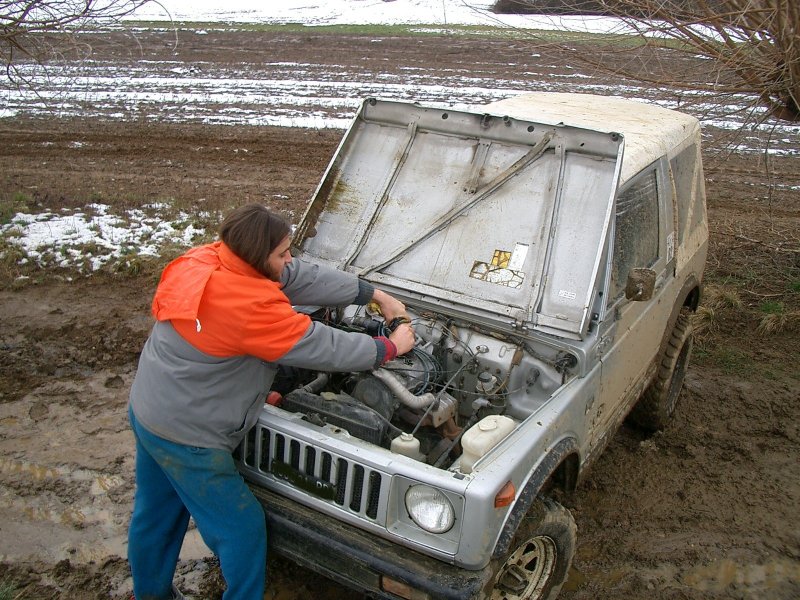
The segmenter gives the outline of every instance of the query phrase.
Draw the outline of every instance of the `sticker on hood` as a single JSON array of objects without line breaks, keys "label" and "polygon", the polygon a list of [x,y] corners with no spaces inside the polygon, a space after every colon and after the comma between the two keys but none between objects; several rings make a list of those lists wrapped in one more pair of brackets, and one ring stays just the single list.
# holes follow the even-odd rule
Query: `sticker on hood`
[{"label": "sticker on hood", "polygon": [[516,243],[513,251],[495,249],[490,262],[480,261],[475,261],[470,272],[470,277],[495,284],[513,288],[521,287],[526,274],[522,270],[529,248],[528,244]]}]

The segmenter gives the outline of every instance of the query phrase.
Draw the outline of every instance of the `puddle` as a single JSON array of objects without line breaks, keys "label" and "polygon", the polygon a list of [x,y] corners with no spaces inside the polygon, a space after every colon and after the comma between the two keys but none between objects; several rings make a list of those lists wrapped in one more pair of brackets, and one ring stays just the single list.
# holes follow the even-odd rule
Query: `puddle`
[{"label": "puddle", "polygon": [[[125,480],[117,475],[106,474],[89,469],[63,466],[48,466],[27,461],[0,458],[0,473],[17,475],[32,482],[50,480],[66,482],[89,482],[88,492],[78,497],[60,496],[50,492],[32,497],[7,489],[0,499],[0,507],[5,513],[17,515],[4,533],[8,535],[9,544],[0,544],[0,559],[6,561],[34,557],[55,562],[66,559],[81,563],[100,563],[111,557],[127,555],[127,528],[131,507],[128,501],[119,502],[110,499],[107,493],[125,484]],[[185,537],[180,556],[181,560],[198,560],[213,556],[197,530],[192,526]]]}]

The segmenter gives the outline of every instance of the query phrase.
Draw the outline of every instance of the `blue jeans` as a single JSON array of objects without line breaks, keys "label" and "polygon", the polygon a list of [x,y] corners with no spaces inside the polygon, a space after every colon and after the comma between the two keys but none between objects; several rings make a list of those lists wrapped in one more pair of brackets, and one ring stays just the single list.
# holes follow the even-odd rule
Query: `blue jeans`
[{"label": "blue jeans", "polygon": [[219,559],[222,573],[228,586],[222,600],[263,600],[266,574],[266,528],[264,511],[236,469],[231,454],[222,450],[186,446],[168,441],[152,434],[138,423],[129,409],[129,417],[136,440],[136,489],[129,533],[128,556],[133,578],[134,595],[137,600],[165,600],[171,598],[171,587],[179,554],[191,514],[204,541]]}]

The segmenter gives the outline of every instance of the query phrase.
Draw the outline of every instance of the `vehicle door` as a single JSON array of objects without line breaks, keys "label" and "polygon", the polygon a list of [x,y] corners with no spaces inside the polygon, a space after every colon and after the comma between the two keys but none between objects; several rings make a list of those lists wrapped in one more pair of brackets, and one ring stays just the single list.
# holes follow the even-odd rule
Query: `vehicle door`
[{"label": "vehicle door", "polygon": [[[601,366],[601,385],[599,393],[587,409],[590,452],[602,446],[606,436],[611,434],[645,388],[653,361],[659,349],[673,303],[662,295],[674,275],[674,227],[672,194],[667,161],[662,159],[650,165],[624,184],[617,195],[605,292],[606,302],[598,331]],[[630,300],[625,297],[626,280],[633,268],[648,268],[655,271],[656,277],[654,295],[648,300]]]}]

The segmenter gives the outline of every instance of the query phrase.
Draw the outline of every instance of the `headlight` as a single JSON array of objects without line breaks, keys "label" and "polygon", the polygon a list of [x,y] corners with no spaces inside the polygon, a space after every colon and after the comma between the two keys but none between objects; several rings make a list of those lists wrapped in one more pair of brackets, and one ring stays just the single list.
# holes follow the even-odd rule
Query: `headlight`
[{"label": "headlight", "polygon": [[405,506],[412,520],[420,527],[428,532],[440,534],[446,532],[452,528],[455,518],[454,508],[446,496],[437,489],[424,485],[415,485],[408,488],[405,494]]}]

